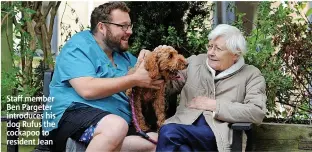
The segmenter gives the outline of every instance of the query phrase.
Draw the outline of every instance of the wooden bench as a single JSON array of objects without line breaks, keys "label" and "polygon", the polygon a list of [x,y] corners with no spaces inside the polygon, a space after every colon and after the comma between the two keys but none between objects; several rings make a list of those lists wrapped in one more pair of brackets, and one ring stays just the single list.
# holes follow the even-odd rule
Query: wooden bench
[{"label": "wooden bench", "polygon": [[[232,151],[235,152],[242,151],[243,143],[243,134],[244,130],[247,136],[247,144],[246,151],[250,151],[251,149],[251,137],[252,133],[251,131],[253,123],[235,123],[228,126],[233,129],[233,136]],[[70,152],[85,151],[86,147],[81,143],[75,141],[71,139],[68,139],[67,142],[66,148],[66,152]],[[49,85],[52,79],[53,73],[53,71],[46,71],[44,74],[44,83],[43,90],[44,96],[48,97],[49,95]],[[48,150],[47,146],[38,145],[34,151],[35,152],[47,152]],[[177,102],[173,102],[169,103],[170,107],[168,112],[172,115],[175,113],[176,107],[176,103]],[[8,149],[7,151],[10,152],[18,152],[18,145],[7,145]],[[1,117],[1,121],[13,121],[15,122],[20,120],[14,119],[15,120],[10,119],[6,119],[5,117]],[[10,136],[6,138],[9,139],[17,139],[19,138],[14,136]],[[8,130],[17,130],[17,128],[13,127],[8,127]],[[176,101],[177,97],[175,96],[170,98],[175,100]],[[40,136],[40,138],[45,138],[41,136]],[[168,100],[171,101],[173,100]]]}]

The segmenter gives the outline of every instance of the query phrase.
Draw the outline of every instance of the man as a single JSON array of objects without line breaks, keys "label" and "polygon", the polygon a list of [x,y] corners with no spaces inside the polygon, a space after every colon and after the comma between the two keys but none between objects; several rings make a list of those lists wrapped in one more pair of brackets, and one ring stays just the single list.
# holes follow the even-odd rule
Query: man
[{"label": "man", "polygon": [[209,43],[207,46],[207,54],[194,55],[188,58],[188,65],[187,69],[180,72],[180,79],[176,81],[172,81],[167,88],[168,91],[175,92],[181,92],[180,102],[175,115],[165,121],[165,125],[160,129],[157,148],[157,151],[218,151],[222,152],[231,151],[232,137],[232,131],[229,127],[229,123],[242,122],[250,122],[258,124],[262,122],[266,112],[266,91],[265,80],[260,71],[255,67],[251,65],[245,64],[243,55],[246,51],[246,41],[242,34],[236,27],[225,24],[221,24],[212,30],[208,37]]},{"label": "man", "polygon": [[[64,151],[66,140],[70,137],[75,140],[82,142],[88,145],[86,151],[95,152],[120,151],[154,151],[156,147],[152,143],[138,136],[132,136],[136,134],[134,128],[128,125],[131,124],[131,114],[128,99],[124,91],[135,86],[158,89],[158,84],[164,82],[161,80],[154,81],[148,76],[148,72],[144,68],[144,62],[141,63],[134,74],[127,74],[129,69],[134,66],[136,62],[136,58],[129,53],[125,52],[128,48],[128,40],[132,32],[132,26],[129,14],[129,8],[122,2],[110,2],[101,5],[94,9],[91,16],[91,30],[83,31],[74,35],[66,44],[57,58],[53,78],[50,85],[50,96],[54,97],[54,101],[46,104],[52,106],[51,110],[45,111],[43,121],[58,124],[55,126],[43,126],[44,131],[50,131],[50,138],[54,140],[53,151]],[[148,133],[153,139],[157,139],[157,133]],[[144,56],[144,51],[140,51],[139,60]],[[46,114],[55,114],[56,118],[51,118]]]}]

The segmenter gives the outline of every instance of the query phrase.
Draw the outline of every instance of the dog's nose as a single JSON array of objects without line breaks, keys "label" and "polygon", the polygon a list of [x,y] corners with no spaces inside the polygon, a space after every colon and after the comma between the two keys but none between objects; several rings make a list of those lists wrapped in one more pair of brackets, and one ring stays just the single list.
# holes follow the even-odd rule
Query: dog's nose
[{"label": "dog's nose", "polygon": [[190,63],[186,62],[185,64],[186,68],[189,64]]}]

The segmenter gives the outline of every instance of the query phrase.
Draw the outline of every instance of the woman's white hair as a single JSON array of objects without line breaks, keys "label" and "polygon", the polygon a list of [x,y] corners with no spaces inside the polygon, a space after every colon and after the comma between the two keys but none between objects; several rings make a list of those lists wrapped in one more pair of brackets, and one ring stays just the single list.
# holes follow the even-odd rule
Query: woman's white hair
[{"label": "woman's white hair", "polygon": [[208,36],[209,41],[210,40],[214,40],[219,37],[222,37],[225,41],[227,49],[228,49],[231,51],[235,54],[241,55],[245,53],[246,53],[246,41],[243,35],[240,30],[233,26],[226,24],[220,24],[214,28],[210,33]]}]

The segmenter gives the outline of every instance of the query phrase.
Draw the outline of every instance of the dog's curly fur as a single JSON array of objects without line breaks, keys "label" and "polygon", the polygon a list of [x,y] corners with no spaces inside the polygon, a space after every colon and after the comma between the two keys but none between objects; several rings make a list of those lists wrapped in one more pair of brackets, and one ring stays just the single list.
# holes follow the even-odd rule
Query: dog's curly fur
[{"label": "dog's curly fur", "polygon": [[178,70],[182,70],[186,68],[188,64],[185,58],[176,51],[173,47],[169,46],[156,47],[153,52],[152,52],[144,59],[145,63],[145,69],[149,72],[149,76],[153,79],[162,78],[165,82],[163,85],[161,85],[159,90],[151,89],[136,87],[127,90],[127,94],[129,97],[133,97],[135,111],[136,117],[138,121],[139,127],[144,131],[148,131],[150,128],[145,121],[145,119],[142,113],[142,104],[145,105],[148,103],[152,102],[156,114],[157,120],[157,129],[159,129],[165,120],[165,85],[167,81],[171,79],[176,76]]}]

